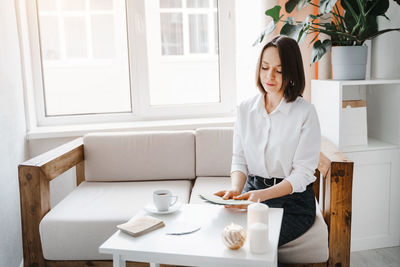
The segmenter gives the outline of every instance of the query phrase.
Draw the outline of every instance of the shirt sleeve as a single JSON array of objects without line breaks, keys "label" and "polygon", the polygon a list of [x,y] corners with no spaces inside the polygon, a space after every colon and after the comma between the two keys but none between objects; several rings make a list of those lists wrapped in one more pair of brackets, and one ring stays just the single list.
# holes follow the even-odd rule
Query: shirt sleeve
[{"label": "shirt sleeve", "polygon": [[240,171],[246,175],[247,177],[248,171],[247,163],[246,161],[240,135],[242,122],[241,123],[241,118],[240,111],[241,113],[240,106],[237,109],[237,116],[235,124],[233,139],[233,151],[232,158],[231,173],[235,171]]},{"label": "shirt sleeve", "polygon": [[290,174],[286,179],[291,183],[293,189],[292,193],[305,191],[307,186],[316,180],[314,173],[318,165],[321,143],[321,136],[319,120],[314,106],[311,106],[306,117],[301,129],[299,141],[297,148],[294,155],[292,166],[292,170]]}]

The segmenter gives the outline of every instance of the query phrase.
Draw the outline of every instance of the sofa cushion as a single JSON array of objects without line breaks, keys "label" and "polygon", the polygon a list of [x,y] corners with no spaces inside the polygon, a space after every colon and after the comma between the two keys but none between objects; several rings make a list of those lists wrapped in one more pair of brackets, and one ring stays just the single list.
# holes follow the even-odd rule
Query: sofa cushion
[{"label": "sofa cushion", "polygon": [[190,204],[203,204],[207,203],[207,202],[199,197],[199,195],[204,193],[211,194],[216,192],[220,190],[226,190],[230,188],[231,188],[231,181],[230,177],[197,177],[194,184],[190,198]]},{"label": "sofa cushion", "polygon": [[280,247],[278,251],[278,258],[280,262],[285,263],[317,263],[326,262],[329,258],[328,235],[328,229],[324,219],[317,203],[317,208],[315,221],[312,227],[304,234],[298,238]]},{"label": "sofa cushion", "polygon": [[225,127],[220,127],[218,128],[203,128],[197,129],[195,133],[196,139],[196,176],[230,176],[232,156],[233,138],[233,128]]},{"label": "sofa cushion", "polygon": [[177,181],[121,182],[83,182],[66,197],[45,215],[40,224],[40,233],[44,258],[50,260],[91,260],[112,259],[112,255],[99,254],[98,247],[117,230],[116,225],[127,221],[142,208],[152,201],[152,191],[159,189],[168,189],[178,196],[178,201],[188,203],[191,185],[193,183],[189,180],[181,180]]},{"label": "sofa cushion", "polygon": [[[328,230],[318,205],[317,204],[316,218],[312,227],[303,235],[279,248],[278,253],[278,258],[281,263],[315,263],[326,262],[329,256],[328,241]],[[193,204],[207,203],[199,197],[199,193],[213,193],[225,189],[229,189],[231,186],[231,182],[229,177],[197,177],[195,182],[190,199],[190,203]]]},{"label": "sofa cushion", "polygon": [[85,172],[85,179],[88,181],[123,181],[146,180],[183,179],[195,179],[195,139],[193,131],[171,131],[169,132],[131,132],[97,133],[84,135]]}]

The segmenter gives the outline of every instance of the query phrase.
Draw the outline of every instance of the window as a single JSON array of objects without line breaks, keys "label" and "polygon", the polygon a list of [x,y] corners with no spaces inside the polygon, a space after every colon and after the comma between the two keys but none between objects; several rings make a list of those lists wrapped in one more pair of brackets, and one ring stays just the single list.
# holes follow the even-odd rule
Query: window
[{"label": "window", "polygon": [[111,0],[94,1],[76,0],[38,0],[38,24],[40,31],[40,41],[44,105],[45,105],[45,116],[54,116],[120,112],[131,112],[128,53],[126,23],[124,5],[118,5]]},{"label": "window", "polygon": [[182,118],[230,114],[234,108],[235,81],[228,77],[234,77],[235,67],[233,63],[234,51],[232,45],[234,41],[233,5],[233,1],[223,0],[51,0],[38,0],[34,1],[20,1],[21,8],[26,11],[26,23],[21,24],[28,34],[34,104],[38,125],[49,125],[92,122],[125,121],[149,119]]}]

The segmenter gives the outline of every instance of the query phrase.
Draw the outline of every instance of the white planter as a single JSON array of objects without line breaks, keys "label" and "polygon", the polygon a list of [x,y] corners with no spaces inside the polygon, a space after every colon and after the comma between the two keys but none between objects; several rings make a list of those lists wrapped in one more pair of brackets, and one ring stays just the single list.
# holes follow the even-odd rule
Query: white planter
[{"label": "white planter", "polygon": [[332,48],[331,60],[332,62],[332,79],[339,80],[364,80],[366,75],[367,53],[367,46],[337,46]]}]

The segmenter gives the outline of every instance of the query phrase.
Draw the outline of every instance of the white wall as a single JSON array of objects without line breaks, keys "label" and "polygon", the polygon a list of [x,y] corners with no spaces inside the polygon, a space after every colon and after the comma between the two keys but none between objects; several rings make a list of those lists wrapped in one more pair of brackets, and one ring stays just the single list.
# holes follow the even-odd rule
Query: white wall
[{"label": "white wall", "polygon": [[[385,79],[400,79],[400,53],[399,49],[400,45],[400,32],[396,31],[386,33],[376,38],[372,41],[371,58],[371,77]],[[391,19],[379,18],[378,23],[380,30],[391,28],[400,28],[400,17],[397,15],[400,14],[400,6],[394,1],[390,1],[390,6],[386,15]],[[400,133],[399,129],[400,125],[400,105],[397,105],[397,107],[386,114],[386,116],[393,116],[393,118],[388,121],[397,121],[397,124],[392,125],[391,129],[386,130],[390,136],[392,132],[397,133],[397,137],[389,138],[395,143],[400,144]],[[400,89],[400,85],[393,85],[398,90],[391,92],[389,90],[384,91],[389,93],[392,95],[381,95],[381,99],[375,99],[378,101],[386,101],[385,99],[392,97],[396,102],[400,100],[396,98]],[[388,88],[386,87],[381,89]]]},{"label": "white wall", "polygon": [[[400,43],[400,32],[395,31],[393,32],[386,33],[376,38],[372,41],[371,70],[371,76],[375,78],[388,78],[386,79],[400,78],[400,55],[399,51]],[[379,29],[381,30],[389,28],[400,28],[400,5],[399,5],[393,1],[389,1],[390,5],[389,9],[386,15],[390,18],[390,20],[380,17],[378,21]]]},{"label": "white wall", "polygon": [[0,267],[11,267],[20,265],[22,258],[21,226],[20,219],[19,188],[18,182],[17,165],[26,159],[26,152],[25,135],[26,135],[22,84],[19,47],[17,29],[14,0],[2,0],[0,3],[0,214],[1,218],[0,223]]}]

